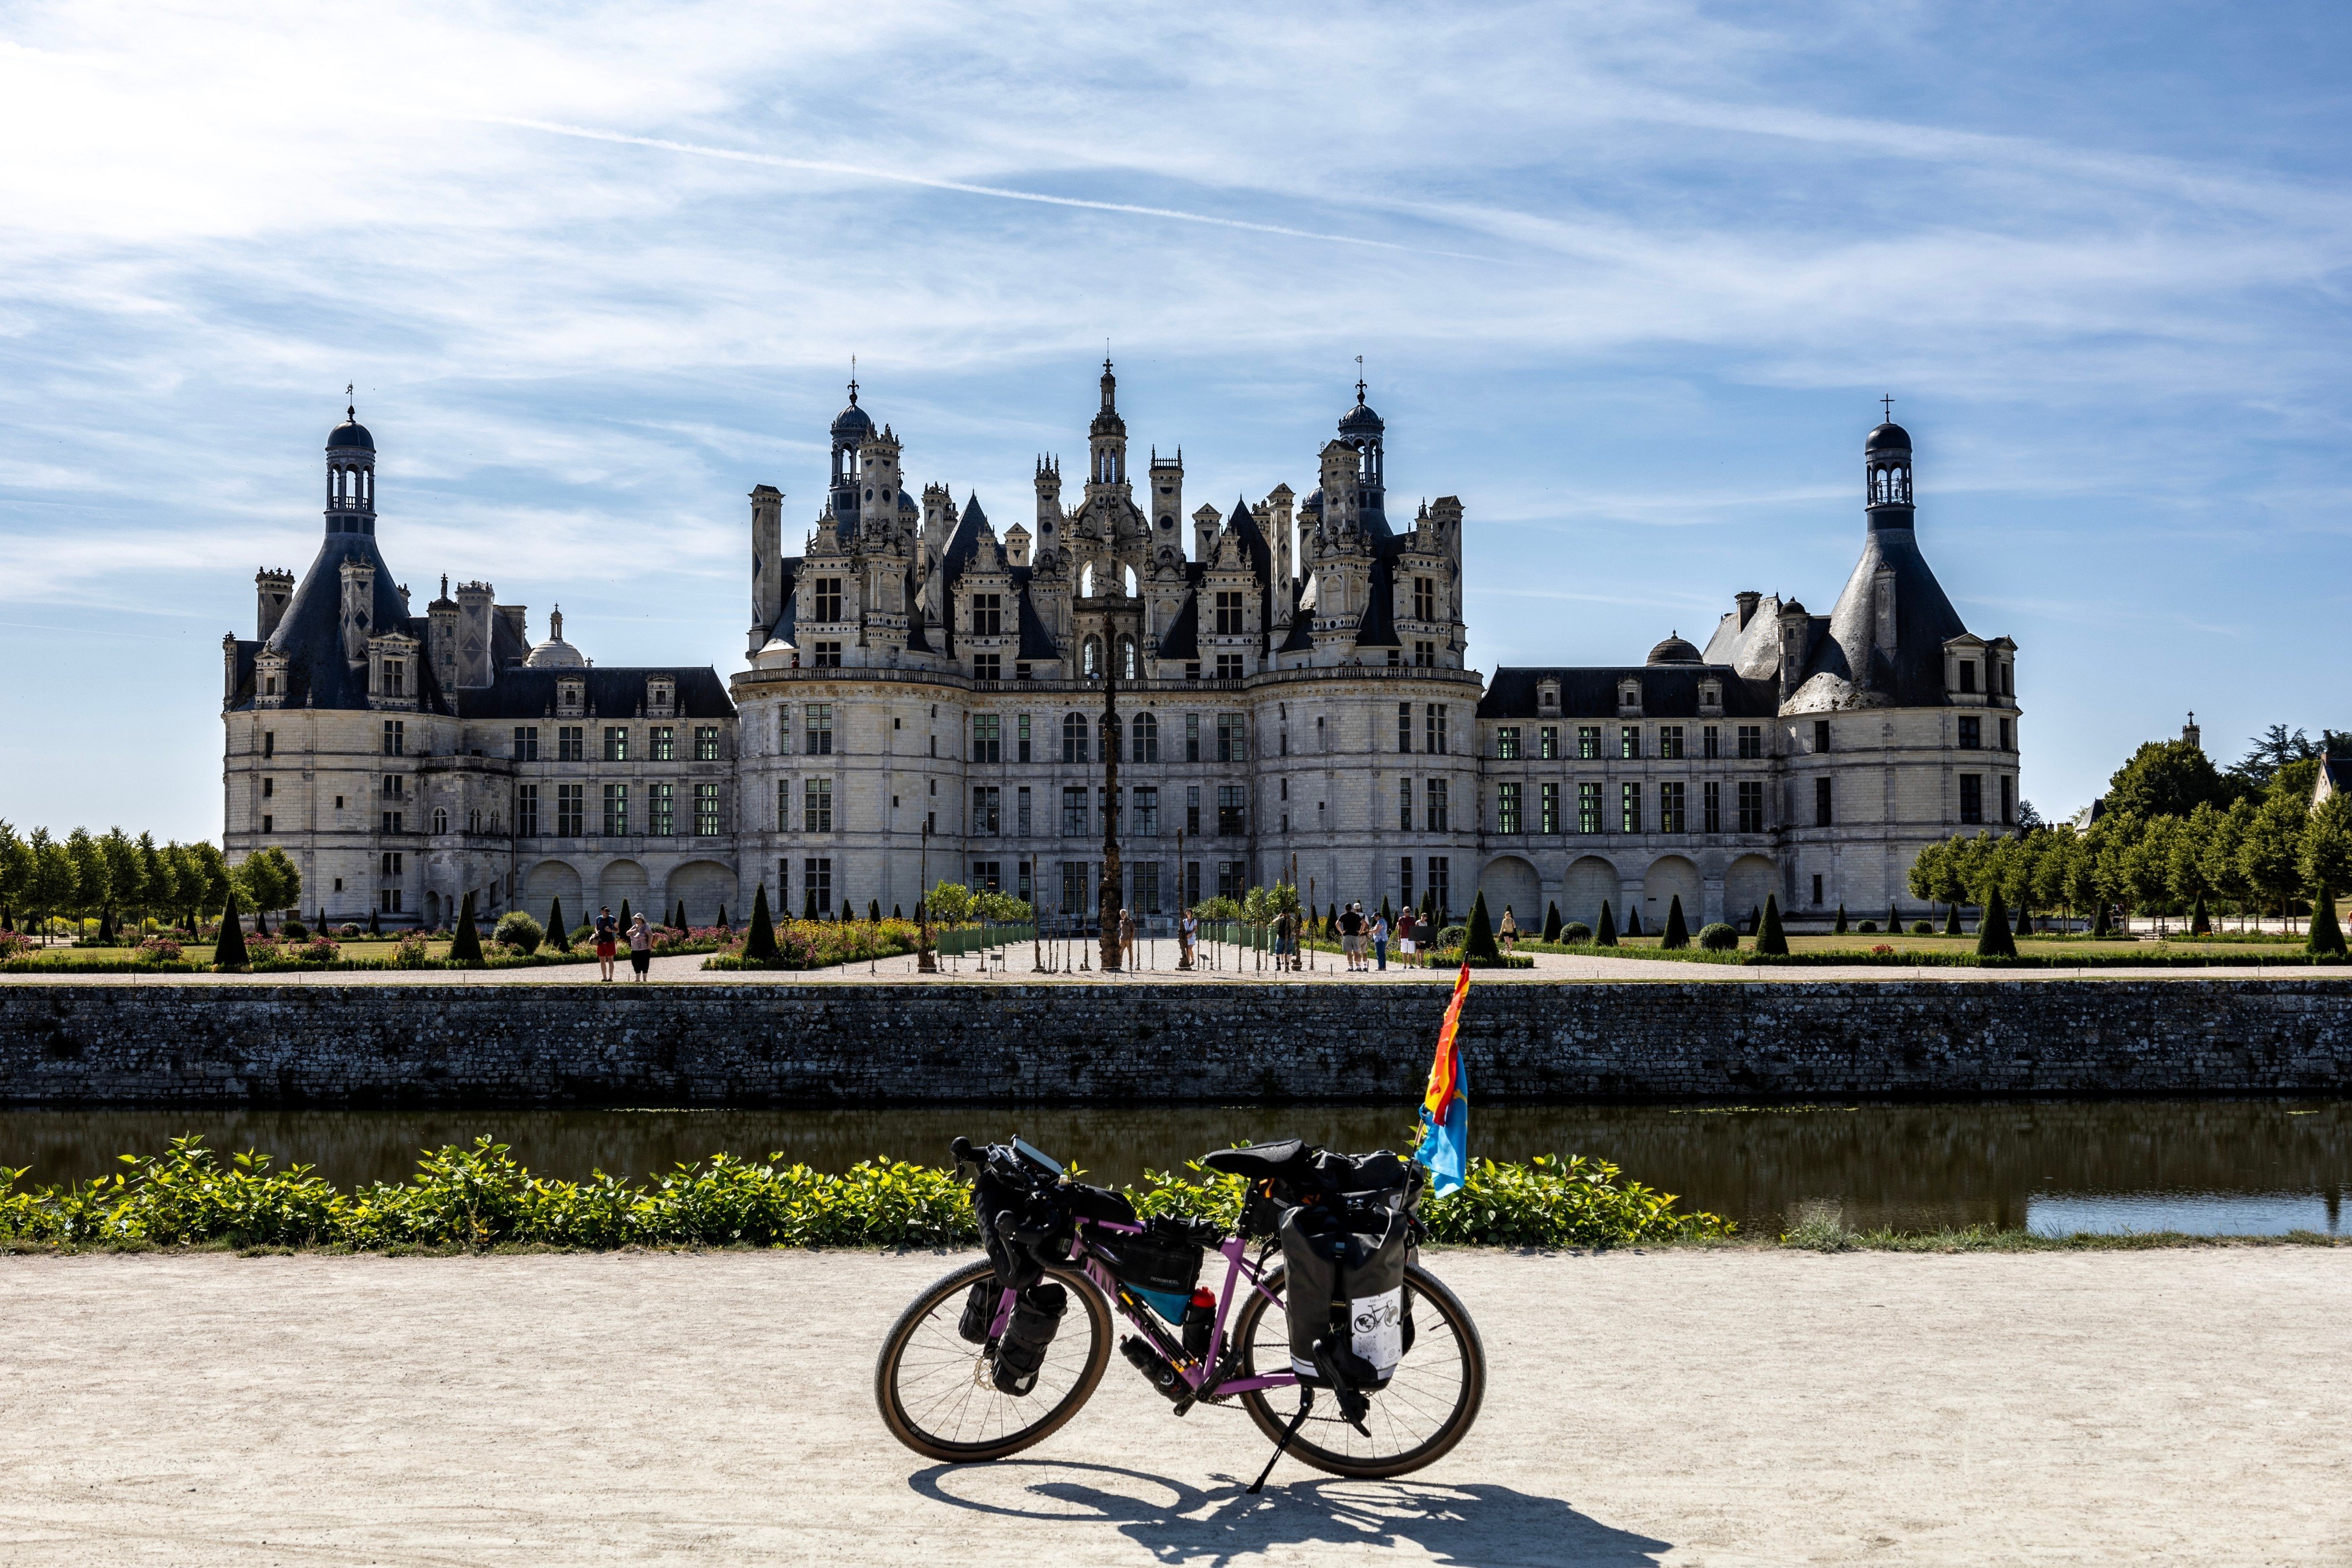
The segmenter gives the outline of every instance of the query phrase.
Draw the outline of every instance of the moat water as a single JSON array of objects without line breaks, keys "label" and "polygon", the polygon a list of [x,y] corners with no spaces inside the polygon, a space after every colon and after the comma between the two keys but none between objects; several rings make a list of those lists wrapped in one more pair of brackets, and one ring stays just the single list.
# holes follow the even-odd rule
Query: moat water
[{"label": "moat water", "polygon": [[[2348,1233],[2346,1195],[2352,1184],[2352,1100],[2264,1099],[1706,1107],[1591,1106],[1474,1108],[1473,1152],[1502,1160],[1568,1152],[1608,1159],[1632,1178],[1768,1235],[1817,1215],[1859,1228],[1983,1225],[2047,1232],[2176,1230],[2204,1234]],[[876,1154],[943,1163],[951,1136],[996,1137],[1014,1130],[1105,1182],[1128,1182],[1232,1142],[1294,1135],[1351,1151],[1402,1146],[1411,1127],[1408,1110],[1339,1107],[1009,1110],[935,1108],[866,1111],[613,1110],[515,1111],[0,1110],[0,1166],[28,1166],[31,1183],[75,1181],[116,1172],[120,1153],[152,1152],[187,1132],[221,1150],[257,1149],[343,1184],[406,1178],[420,1149],[490,1135],[538,1173],[580,1179],[597,1170],[638,1176],[719,1152],[788,1159],[835,1171]]]}]

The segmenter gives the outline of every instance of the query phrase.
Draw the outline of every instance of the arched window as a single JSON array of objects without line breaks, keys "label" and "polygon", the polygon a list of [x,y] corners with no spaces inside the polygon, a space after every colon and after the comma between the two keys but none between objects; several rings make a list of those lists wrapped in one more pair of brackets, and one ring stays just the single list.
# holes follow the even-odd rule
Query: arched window
[{"label": "arched window", "polygon": [[1128,597],[1134,597],[1138,595],[1139,583],[1136,572],[1132,566],[1124,567],[1124,591]]},{"label": "arched window", "polygon": [[436,835],[446,834],[447,830],[447,813],[446,808],[436,807],[433,816],[433,831]]},{"label": "arched window", "polygon": [[1158,759],[1158,721],[1155,713],[1147,710],[1136,716],[1134,722],[1132,758],[1137,763],[1156,763]]},{"label": "arched window", "polygon": [[1082,567],[1079,590],[1080,596],[1089,598],[1095,595],[1093,565],[1090,562]]},{"label": "arched window", "polygon": [[1063,724],[1063,762],[1067,763],[1085,763],[1087,759],[1087,721],[1085,714],[1074,712],[1066,715]]},{"label": "arched window", "polygon": [[1103,650],[1100,639],[1090,636],[1085,639],[1082,651],[1082,675],[1087,679],[1093,679],[1103,671]]},{"label": "arched window", "polygon": [[1131,637],[1122,636],[1119,639],[1119,671],[1121,679],[1132,681],[1140,678],[1137,645]]}]

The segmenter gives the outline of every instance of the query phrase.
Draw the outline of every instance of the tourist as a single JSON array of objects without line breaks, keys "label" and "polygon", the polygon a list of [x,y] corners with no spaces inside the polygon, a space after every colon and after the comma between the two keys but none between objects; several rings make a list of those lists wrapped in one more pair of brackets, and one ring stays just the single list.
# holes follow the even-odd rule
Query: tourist
[{"label": "tourist", "polygon": [[1414,967],[1412,961],[1416,955],[1416,942],[1418,924],[1413,910],[1409,905],[1399,913],[1395,930],[1400,959],[1405,968]]},{"label": "tourist", "polygon": [[1388,952],[1389,929],[1385,917],[1376,911],[1372,916],[1370,930],[1370,940],[1376,958],[1376,966],[1379,971],[1385,972]]},{"label": "tourist", "polygon": [[1341,914],[1339,922],[1343,951],[1349,972],[1360,971],[1363,962],[1363,920],[1359,903],[1351,902]]},{"label": "tourist", "polygon": [[642,911],[635,913],[627,936],[635,981],[645,981],[648,976],[652,950],[653,935],[646,916]]},{"label": "tourist", "polygon": [[1131,910],[1123,906],[1119,909],[1117,926],[1122,966],[1129,969],[1133,968],[1136,925]]},{"label": "tourist", "polygon": [[1518,931],[1511,907],[1507,904],[1497,933],[1501,940],[1504,951],[1507,953],[1515,952],[1515,945]]},{"label": "tourist", "polygon": [[618,930],[608,905],[601,908],[593,927],[593,941],[594,952],[600,965],[601,981],[609,982],[614,978],[614,966],[617,950]]},{"label": "tourist", "polygon": [[1197,965],[1197,937],[1199,923],[1195,912],[1188,908],[1181,911],[1179,928],[1181,966],[1190,968]]}]

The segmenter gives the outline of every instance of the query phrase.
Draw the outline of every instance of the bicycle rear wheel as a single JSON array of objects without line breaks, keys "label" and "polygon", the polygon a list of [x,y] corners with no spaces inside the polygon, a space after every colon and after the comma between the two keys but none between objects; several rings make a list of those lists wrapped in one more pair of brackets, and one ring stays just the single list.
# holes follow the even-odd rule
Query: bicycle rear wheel
[{"label": "bicycle rear wheel", "polygon": [[[1474,1423],[1483,1402],[1486,1364],[1482,1342],[1466,1310],[1450,1289],[1417,1264],[1407,1264],[1404,1289],[1415,1329],[1414,1342],[1384,1390],[1368,1394],[1367,1437],[1342,1419],[1332,1391],[1318,1388],[1313,1408],[1288,1451],[1316,1468],[1349,1478],[1379,1479],[1406,1474],[1430,1465],[1454,1447]],[[1287,1315],[1253,1290],[1237,1314],[1233,1335],[1241,1351],[1240,1377],[1292,1370]],[[1279,1442],[1296,1411],[1297,1392],[1287,1387],[1242,1394],[1238,1400],[1268,1439]],[[1265,1287],[1286,1305],[1286,1271],[1276,1270],[1265,1279]]]},{"label": "bicycle rear wheel", "polygon": [[921,1292],[893,1324],[877,1361],[876,1399],[886,1426],[904,1445],[927,1457],[954,1462],[977,1462],[1002,1458],[1035,1445],[1066,1423],[1096,1390],[1107,1367],[1111,1340],[1110,1310],[1097,1289],[1078,1272],[1055,1268],[1047,1275],[1066,1289],[1071,1300],[1030,1393],[1023,1396],[1005,1394],[993,1386],[987,1351],[961,1338],[957,1325],[971,1285],[994,1275],[985,1259],[952,1270]]}]

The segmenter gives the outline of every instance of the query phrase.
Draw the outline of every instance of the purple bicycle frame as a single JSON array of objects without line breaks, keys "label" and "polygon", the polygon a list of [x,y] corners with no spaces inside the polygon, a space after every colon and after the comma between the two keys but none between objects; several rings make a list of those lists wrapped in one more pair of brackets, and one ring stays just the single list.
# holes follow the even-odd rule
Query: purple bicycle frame
[{"label": "purple bicycle frame", "polygon": [[[1233,1235],[1216,1247],[1228,1264],[1213,1325],[1209,1352],[1200,1363],[1187,1365],[1183,1352],[1149,1310],[1130,1309],[1121,1299],[1121,1284],[1092,1252],[1081,1250],[1084,1272],[1131,1327],[1137,1330],[1187,1383],[1195,1397],[1222,1396],[1296,1385],[1298,1376],[1289,1370],[1209,1385],[1215,1368],[1222,1363],[1225,1347],[1225,1326],[1234,1302],[1236,1283],[1244,1279],[1271,1303],[1280,1304],[1246,1258],[1247,1241]],[[991,1331],[991,1338],[1001,1338],[1009,1323],[1017,1292],[1008,1288],[1003,1290]],[[1139,1234],[1144,1227],[1137,1225],[1080,1219],[1080,1237],[1087,1226],[1118,1234]]]}]

